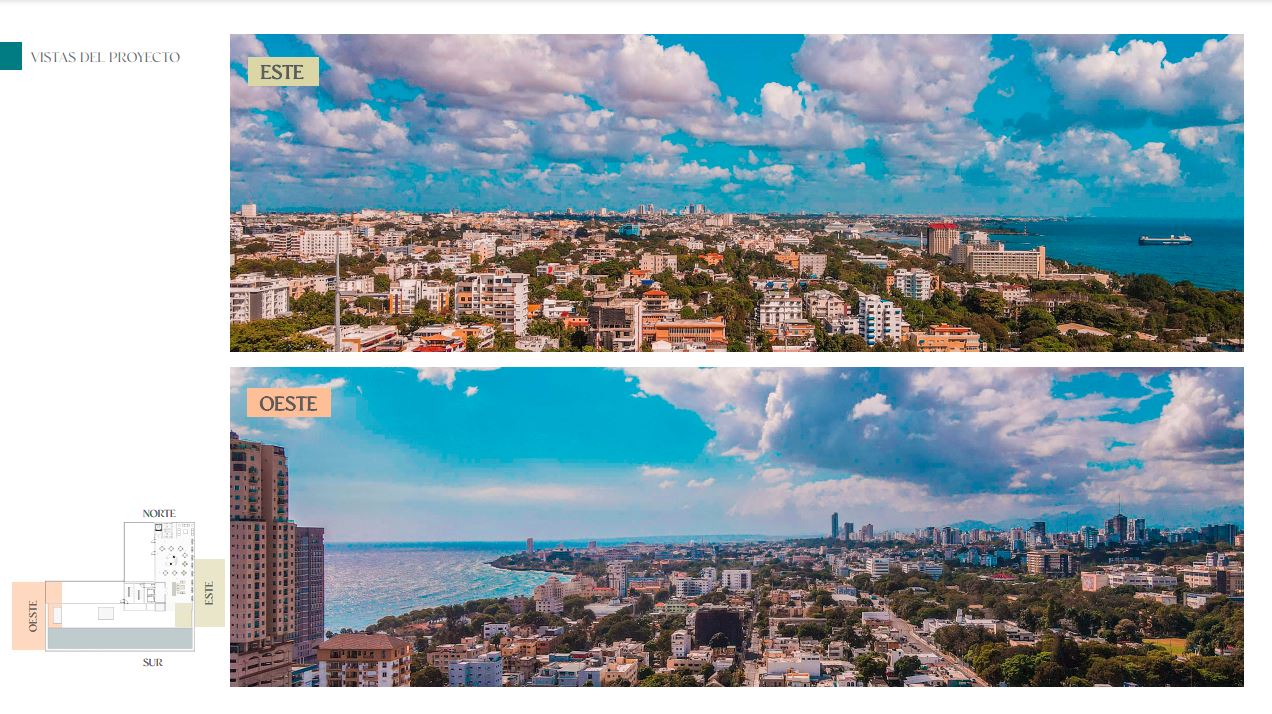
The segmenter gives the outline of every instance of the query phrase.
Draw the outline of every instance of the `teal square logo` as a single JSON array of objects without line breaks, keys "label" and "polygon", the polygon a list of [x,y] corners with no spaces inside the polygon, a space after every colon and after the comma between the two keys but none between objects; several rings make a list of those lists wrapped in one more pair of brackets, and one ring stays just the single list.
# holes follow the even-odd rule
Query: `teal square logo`
[{"label": "teal square logo", "polygon": [[0,42],[0,70],[22,70],[22,42]]}]

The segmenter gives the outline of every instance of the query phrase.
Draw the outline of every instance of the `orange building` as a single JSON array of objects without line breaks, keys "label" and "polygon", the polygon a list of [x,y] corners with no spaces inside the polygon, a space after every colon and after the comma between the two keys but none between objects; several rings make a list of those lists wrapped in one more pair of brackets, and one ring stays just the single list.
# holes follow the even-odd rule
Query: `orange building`
[{"label": "orange building", "polygon": [[912,331],[906,336],[911,345],[921,352],[980,352],[982,347],[980,335],[967,327],[957,326],[951,326],[943,323],[931,326],[923,331]]},{"label": "orange building", "polygon": [[706,349],[723,349],[728,345],[725,333],[725,324],[723,318],[705,320],[676,320],[657,323],[654,327],[653,340],[669,343],[673,348],[682,347],[696,347]]}]

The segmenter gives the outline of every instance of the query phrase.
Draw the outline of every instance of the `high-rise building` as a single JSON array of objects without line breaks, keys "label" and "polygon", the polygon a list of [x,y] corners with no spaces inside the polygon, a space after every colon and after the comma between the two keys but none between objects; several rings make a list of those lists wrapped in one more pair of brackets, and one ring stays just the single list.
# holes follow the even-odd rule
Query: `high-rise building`
[{"label": "high-rise building", "polygon": [[854,539],[855,528],[855,524],[851,522],[846,522],[843,526],[843,534],[842,536],[845,541],[850,541]]},{"label": "high-rise building", "polygon": [[1147,535],[1144,518],[1135,518],[1127,520],[1127,534],[1126,538],[1128,542],[1141,542],[1147,540]]},{"label": "high-rise building", "polygon": [[954,245],[960,241],[960,231],[955,223],[932,223],[924,228],[924,249],[928,255],[940,255],[949,256]]},{"label": "high-rise building", "polygon": [[1106,521],[1106,540],[1110,543],[1122,543],[1127,540],[1128,528],[1128,518],[1124,515],[1119,513]]},{"label": "high-rise building", "polygon": [[535,553],[534,538],[526,538],[526,554],[532,555]]},{"label": "high-rise building", "polygon": [[290,686],[295,634],[295,525],[289,521],[287,460],[283,447],[242,440],[230,433],[230,476],[231,500],[230,533],[230,686]]},{"label": "high-rise building", "polygon": [[616,597],[622,598],[628,594],[629,584],[629,569],[630,561],[624,560],[611,561],[607,565],[607,572],[609,579],[610,585],[615,591]]},{"label": "high-rise building", "polygon": [[831,518],[831,524],[830,537],[834,539],[839,537],[839,513],[833,512]]},{"label": "high-rise building", "polygon": [[874,540],[874,529],[872,524],[867,523],[860,528],[860,541],[867,542]]},{"label": "high-rise building", "polygon": [[240,216],[243,218],[255,218],[257,215],[257,206],[253,203],[246,203],[241,205],[240,212]]},{"label": "high-rise building", "polygon": [[325,560],[324,527],[297,527],[295,531],[296,545],[296,578],[295,582],[296,602],[296,618],[295,662],[310,663],[317,661],[317,646],[323,641],[325,634]]}]

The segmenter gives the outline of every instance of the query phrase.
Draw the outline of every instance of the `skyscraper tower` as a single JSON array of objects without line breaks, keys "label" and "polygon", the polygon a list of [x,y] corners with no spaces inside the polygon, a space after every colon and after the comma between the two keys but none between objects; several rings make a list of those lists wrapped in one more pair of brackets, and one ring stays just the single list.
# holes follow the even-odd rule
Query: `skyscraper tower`
[{"label": "skyscraper tower", "polygon": [[831,518],[831,527],[830,536],[833,540],[839,537],[839,513],[833,512]]},{"label": "skyscraper tower", "polygon": [[296,556],[295,560],[296,574],[295,588],[296,596],[296,622],[295,661],[309,663],[317,661],[317,647],[325,639],[325,530],[320,527],[296,527]]},{"label": "skyscraper tower", "polygon": [[289,520],[287,460],[283,447],[241,440],[231,431],[230,450],[231,522],[230,577],[230,686],[290,686],[295,634],[295,525]]}]

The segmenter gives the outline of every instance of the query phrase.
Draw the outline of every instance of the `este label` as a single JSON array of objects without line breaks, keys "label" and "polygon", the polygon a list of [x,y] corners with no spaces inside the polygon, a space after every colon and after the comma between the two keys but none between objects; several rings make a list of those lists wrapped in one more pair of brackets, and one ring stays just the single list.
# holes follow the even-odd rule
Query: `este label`
[{"label": "este label", "polygon": [[247,64],[247,80],[249,86],[319,86],[319,57],[249,57]]}]

